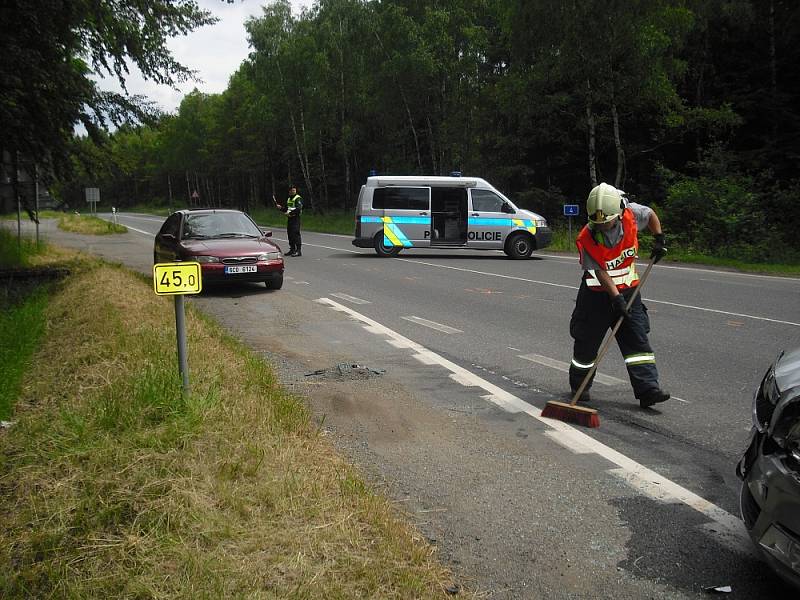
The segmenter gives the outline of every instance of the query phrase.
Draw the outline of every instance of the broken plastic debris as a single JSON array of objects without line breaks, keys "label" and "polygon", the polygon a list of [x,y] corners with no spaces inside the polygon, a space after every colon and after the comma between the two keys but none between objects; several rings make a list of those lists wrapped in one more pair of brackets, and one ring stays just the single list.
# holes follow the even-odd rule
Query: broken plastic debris
[{"label": "broken plastic debris", "polygon": [[708,593],[732,593],[732,588],[729,584],[724,586],[714,586],[704,587],[704,591]]},{"label": "broken plastic debris", "polygon": [[10,428],[16,424],[16,421],[0,421],[0,429],[6,429]]}]

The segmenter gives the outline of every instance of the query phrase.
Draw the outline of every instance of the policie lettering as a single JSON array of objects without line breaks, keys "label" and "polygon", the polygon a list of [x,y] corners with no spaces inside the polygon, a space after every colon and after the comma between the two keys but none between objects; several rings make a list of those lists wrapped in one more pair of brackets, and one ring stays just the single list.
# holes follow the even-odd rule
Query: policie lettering
[{"label": "policie lettering", "polygon": [[616,258],[610,261],[606,261],[606,265],[607,269],[614,269],[616,268],[629,258],[636,256],[636,247],[631,247],[622,251],[620,255]]},{"label": "policie lettering", "polygon": [[[468,239],[476,241],[502,241],[502,233],[498,231],[492,232],[476,232],[472,231],[468,233]],[[430,238],[430,230],[425,230],[423,235],[425,240]]]},{"label": "policie lettering", "polygon": [[470,231],[468,234],[468,239],[478,241],[499,241],[502,239],[501,232],[497,231],[493,232],[488,231],[484,231],[480,232]]}]

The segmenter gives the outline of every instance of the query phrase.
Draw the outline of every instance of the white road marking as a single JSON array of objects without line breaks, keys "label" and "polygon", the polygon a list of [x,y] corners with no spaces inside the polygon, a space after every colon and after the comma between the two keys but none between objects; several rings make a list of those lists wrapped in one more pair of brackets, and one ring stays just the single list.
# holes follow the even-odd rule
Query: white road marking
[{"label": "white road marking", "polygon": [[[577,290],[577,286],[561,284],[539,280],[535,280],[516,276],[512,276],[469,269],[447,265],[435,264],[413,259],[395,258],[392,260],[410,262],[445,269],[449,269],[458,271],[487,276],[538,284],[555,287]],[[648,302],[662,304],[684,308],[727,315],[800,327],[800,323],[780,320],[751,315],[701,307],[658,300],[650,298],[644,298]]]},{"label": "white road marking", "polygon": [[127,229],[132,230],[137,232],[151,237],[155,237],[155,234],[135,228],[129,225],[124,225]]},{"label": "white road marking", "polygon": [[[567,363],[536,354],[529,354],[525,355],[517,355],[520,358],[565,372],[569,373],[569,363]],[[595,381],[610,386],[627,383],[623,380],[615,377],[597,373],[595,377]]]},{"label": "white road marking", "polygon": [[384,336],[396,347],[407,347],[415,352],[415,357],[424,357],[425,364],[437,364],[450,371],[453,379],[464,385],[480,388],[486,392],[482,397],[511,413],[525,413],[552,429],[548,437],[568,449],[583,452],[591,451],[618,467],[608,470],[639,492],[663,502],[680,502],[702,514],[716,523],[717,527],[703,529],[739,553],[752,554],[751,543],[742,523],[738,518],[694,493],[564,422],[541,417],[541,410],[458,365],[362,314],[329,298],[319,298],[317,302],[328,305],[333,309],[347,314],[352,318],[362,323],[368,331]]},{"label": "white road marking", "polygon": [[[796,282],[800,281],[797,277],[762,274],[742,273],[734,271],[721,271],[699,266],[694,267],[665,264],[663,262],[658,264],[655,268],[672,270],[691,271],[697,273],[705,273],[729,276],[749,278],[772,279],[787,282]],[[553,255],[537,253],[533,256],[555,259],[557,262],[577,264],[578,254],[566,257],[562,255]],[[637,264],[645,266],[648,263],[637,262]]]},{"label": "white road marking", "polygon": [[401,318],[408,321],[448,334],[463,333],[463,331],[452,327],[415,316],[402,316]]},{"label": "white road marking", "polygon": [[357,304],[369,304],[372,302],[362,299],[343,293],[332,293],[330,295],[352,303]]},{"label": "white road marking", "polygon": [[[119,218],[126,218],[142,220],[148,221],[163,222],[167,217],[149,217],[143,216],[133,215],[126,213],[119,213],[118,211],[117,216]],[[108,218],[114,218],[112,217],[105,217]]]},{"label": "white road marking", "polygon": [[648,298],[645,299],[649,302],[661,304],[707,312],[725,315],[751,319],[793,326],[800,327],[800,322],[787,321],[776,319],[726,311],[695,306],[665,301],[655,300]]}]

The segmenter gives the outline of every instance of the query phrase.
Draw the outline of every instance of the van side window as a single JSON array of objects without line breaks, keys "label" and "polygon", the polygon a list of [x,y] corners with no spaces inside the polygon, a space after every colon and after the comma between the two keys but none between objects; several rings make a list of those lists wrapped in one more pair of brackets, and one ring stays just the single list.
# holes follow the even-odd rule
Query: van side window
[{"label": "van side window", "polygon": [[471,191],[472,205],[472,210],[476,212],[502,212],[502,207],[505,201],[499,196],[490,190],[472,189]]},{"label": "van side window", "polygon": [[384,187],[386,188],[376,188],[373,193],[372,209],[417,210],[429,210],[429,188]]}]

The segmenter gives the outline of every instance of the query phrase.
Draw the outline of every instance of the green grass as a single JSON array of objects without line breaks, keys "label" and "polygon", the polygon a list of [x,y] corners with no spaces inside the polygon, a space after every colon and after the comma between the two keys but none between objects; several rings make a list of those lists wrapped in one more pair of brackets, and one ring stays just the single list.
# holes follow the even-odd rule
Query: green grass
[{"label": "green grass", "polygon": [[48,300],[47,288],[40,288],[16,305],[0,310],[0,383],[0,420],[7,420],[12,416],[15,401],[19,393],[23,378],[30,365],[31,356],[38,347],[45,325],[45,310]]},{"label": "green grass", "polygon": [[70,213],[66,213],[59,216],[59,228],[65,231],[82,234],[99,235],[105,235],[119,233],[125,233],[129,230],[125,226],[106,221],[91,215],[82,215]]},{"label": "green grass", "polygon": [[[353,236],[355,228],[354,212],[333,212],[323,215],[307,212],[302,213],[302,229],[308,231],[339,234]],[[286,215],[273,208],[268,209],[258,208],[251,211],[250,215],[259,225],[266,226],[276,229],[285,229],[287,219]]]},{"label": "green grass", "polygon": [[36,241],[24,235],[18,238],[15,231],[5,227],[0,227],[0,268],[18,267],[23,266],[29,266],[33,257],[39,255],[46,250],[43,244],[37,245]]}]

